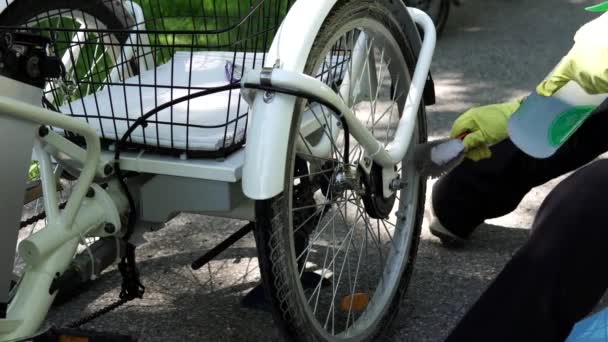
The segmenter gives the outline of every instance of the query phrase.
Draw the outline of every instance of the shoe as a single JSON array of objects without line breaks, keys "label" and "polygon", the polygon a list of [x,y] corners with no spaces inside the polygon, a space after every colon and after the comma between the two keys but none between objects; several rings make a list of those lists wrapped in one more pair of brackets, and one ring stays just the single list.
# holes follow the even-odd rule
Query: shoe
[{"label": "shoe", "polygon": [[435,214],[431,204],[430,208],[425,211],[425,215],[428,223],[431,234],[439,238],[443,246],[447,248],[460,248],[464,246],[466,242],[466,239],[460,237],[453,233],[442,224],[441,223]]}]

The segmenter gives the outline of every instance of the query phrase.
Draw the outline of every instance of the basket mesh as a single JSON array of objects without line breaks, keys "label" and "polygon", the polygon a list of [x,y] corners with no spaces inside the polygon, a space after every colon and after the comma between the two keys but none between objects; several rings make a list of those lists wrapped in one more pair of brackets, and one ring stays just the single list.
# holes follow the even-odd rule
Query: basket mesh
[{"label": "basket mesh", "polygon": [[[4,20],[0,29],[23,32],[50,37],[52,42],[49,53],[61,58],[66,68],[65,76],[47,83],[43,102],[46,107],[86,121],[94,128],[105,143],[110,144],[122,137],[135,120],[158,107],[201,91],[238,82],[245,70],[262,66],[276,32],[294,0],[145,0],[125,1],[107,0],[91,6],[87,0],[71,2],[70,8],[47,8],[37,13],[34,8],[29,18]],[[244,142],[248,116],[248,105],[242,98],[239,89],[181,101],[155,114],[129,136],[129,147],[173,154],[186,154],[190,157],[224,156],[241,147]],[[68,132],[64,132],[69,136],[79,139]]]}]

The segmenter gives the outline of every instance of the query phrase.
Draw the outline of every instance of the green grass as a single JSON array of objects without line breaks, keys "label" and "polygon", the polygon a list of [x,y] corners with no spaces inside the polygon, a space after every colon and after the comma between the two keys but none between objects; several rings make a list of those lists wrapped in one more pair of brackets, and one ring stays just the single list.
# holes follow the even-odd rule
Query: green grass
[{"label": "green grass", "polygon": [[[160,0],[137,0],[143,9],[147,19],[153,19],[146,24],[148,30],[169,31],[165,34],[153,34],[149,37],[155,45],[165,46],[165,50],[171,55],[175,50],[182,50],[261,51],[268,48],[281,21],[291,0],[265,0],[240,27],[225,32],[214,34],[201,34],[201,32],[227,29],[234,25],[251,12],[252,8],[260,0],[178,0],[174,1]],[[175,34],[176,31],[189,31],[183,33]]]},{"label": "green grass", "polygon": [[39,164],[36,162],[35,161],[31,161],[28,173],[28,181],[30,182],[36,180],[40,178],[40,173]]}]

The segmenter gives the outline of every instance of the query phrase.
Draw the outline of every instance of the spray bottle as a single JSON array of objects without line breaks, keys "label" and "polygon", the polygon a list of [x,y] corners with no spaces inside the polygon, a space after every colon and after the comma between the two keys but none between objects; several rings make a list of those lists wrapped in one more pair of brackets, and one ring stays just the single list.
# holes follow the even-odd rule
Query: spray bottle
[{"label": "spray bottle", "polygon": [[508,124],[509,135],[513,143],[525,153],[536,158],[547,158],[553,155],[582,125],[586,120],[597,112],[597,108],[608,98],[608,94],[590,95],[575,82],[570,82],[551,97],[541,96],[534,93],[527,97],[519,108],[511,117]]}]

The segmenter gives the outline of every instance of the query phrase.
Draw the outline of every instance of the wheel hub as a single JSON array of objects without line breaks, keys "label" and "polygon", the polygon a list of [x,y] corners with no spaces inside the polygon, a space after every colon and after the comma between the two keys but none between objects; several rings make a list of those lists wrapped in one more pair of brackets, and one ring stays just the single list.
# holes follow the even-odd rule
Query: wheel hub
[{"label": "wheel hub", "polygon": [[362,197],[365,208],[370,217],[377,219],[387,219],[392,211],[396,198],[396,191],[388,198],[384,196],[383,183],[382,167],[375,163],[368,174],[360,170],[361,179],[365,189],[364,193]]},{"label": "wheel hub", "polygon": [[334,161],[326,161],[323,165],[320,172],[321,175],[316,177],[316,181],[319,185],[324,196],[330,198],[344,198],[347,191],[349,190],[361,195],[364,191],[359,171],[357,168]]}]

